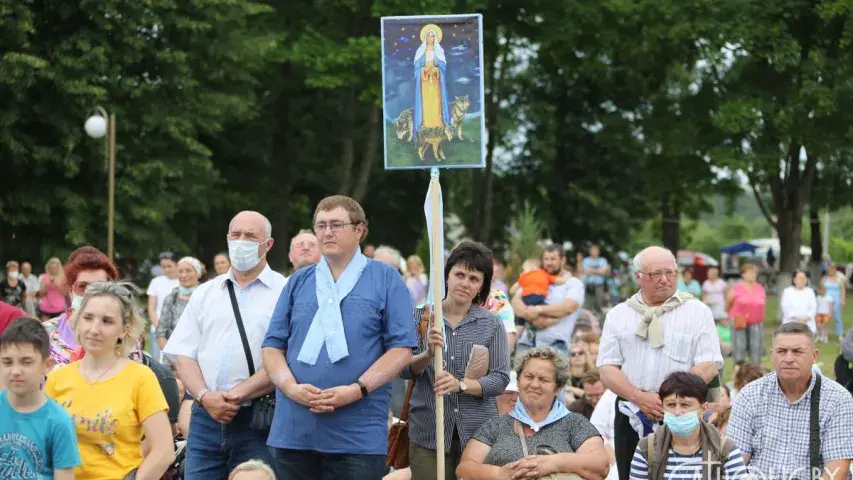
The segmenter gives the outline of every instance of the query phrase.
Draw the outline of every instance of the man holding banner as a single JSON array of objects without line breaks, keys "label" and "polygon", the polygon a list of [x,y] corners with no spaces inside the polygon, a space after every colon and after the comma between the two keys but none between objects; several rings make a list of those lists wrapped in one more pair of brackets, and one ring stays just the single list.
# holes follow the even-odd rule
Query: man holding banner
[{"label": "man holding banner", "polygon": [[388,433],[389,383],[410,361],[418,339],[410,317],[413,309],[407,287],[397,271],[384,264],[364,257],[358,245],[367,236],[367,221],[362,207],[352,198],[333,195],[321,201],[315,210],[314,227],[323,255],[319,264],[306,267],[294,273],[283,291],[272,317],[263,346],[264,367],[278,391],[274,421],[268,438],[279,477],[291,479],[331,479],[349,478],[380,479],[384,473]]}]

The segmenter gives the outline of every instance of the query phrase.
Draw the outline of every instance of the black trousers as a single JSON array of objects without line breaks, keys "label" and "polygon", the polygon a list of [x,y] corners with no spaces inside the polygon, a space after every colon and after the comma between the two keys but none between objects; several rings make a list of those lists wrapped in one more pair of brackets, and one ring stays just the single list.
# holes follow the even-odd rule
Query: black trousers
[{"label": "black trousers", "polygon": [[620,397],[616,399],[616,404],[614,424],[614,448],[619,480],[629,480],[630,474],[630,467],[633,456],[640,439],[637,433],[630,424],[629,418],[621,412],[618,407],[618,402],[625,400]]}]

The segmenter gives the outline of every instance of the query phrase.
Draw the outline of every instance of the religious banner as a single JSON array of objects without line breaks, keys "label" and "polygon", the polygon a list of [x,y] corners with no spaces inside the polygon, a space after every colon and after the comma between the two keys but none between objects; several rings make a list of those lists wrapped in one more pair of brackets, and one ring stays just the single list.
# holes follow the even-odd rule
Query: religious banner
[{"label": "religious banner", "polygon": [[482,30],[482,15],[468,15],[385,17],[381,18],[385,164],[385,169],[452,168],[482,168],[485,164],[485,136]]}]

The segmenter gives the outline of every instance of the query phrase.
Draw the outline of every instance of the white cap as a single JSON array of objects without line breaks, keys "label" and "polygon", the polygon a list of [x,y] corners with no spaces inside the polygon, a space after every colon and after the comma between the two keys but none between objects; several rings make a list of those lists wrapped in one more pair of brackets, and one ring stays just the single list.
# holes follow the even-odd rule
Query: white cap
[{"label": "white cap", "polygon": [[518,393],[517,373],[515,371],[511,371],[510,374],[510,380],[509,384],[505,387],[505,392],[513,392]]}]

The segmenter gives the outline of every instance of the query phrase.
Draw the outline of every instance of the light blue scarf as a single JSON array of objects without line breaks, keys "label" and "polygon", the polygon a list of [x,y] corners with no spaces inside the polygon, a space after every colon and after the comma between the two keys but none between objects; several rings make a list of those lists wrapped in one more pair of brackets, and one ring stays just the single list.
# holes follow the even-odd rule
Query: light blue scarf
[{"label": "light blue scarf", "polygon": [[561,401],[555,399],[551,409],[545,420],[541,422],[535,422],[526,411],[522,404],[521,399],[517,399],[514,410],[509,414],[511,417],[528,426],[536,433],[543,427],[556,422],[568,415],[570,412]]},{"label": "light blue scarf", "polygon": [[362,253],[359,247],[342,275],[335,281],[325,257],[322,257],[315,270],[316,292],[318,307],[297,359],[304,363],[315,365],[324,343],[326,347],[329,359],[334,363],[348,356],[348,350],[340,307],[341,301],[352,291],[369,261]]}]

